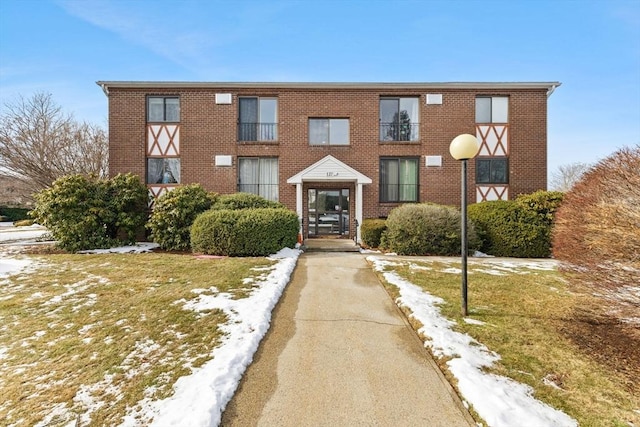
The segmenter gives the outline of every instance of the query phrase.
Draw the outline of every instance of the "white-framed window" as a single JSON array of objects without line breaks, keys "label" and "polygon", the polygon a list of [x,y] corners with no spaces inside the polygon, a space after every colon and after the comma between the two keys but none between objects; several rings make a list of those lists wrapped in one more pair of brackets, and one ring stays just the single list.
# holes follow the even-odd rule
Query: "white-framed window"
[{"label": "white-framed window", "polygon": [[380,141],[419,141],[419,97],[380,97],[379,111]]},{"label": "white-framed window", "polygon": [[238,191],[256,194],[261,196],[269,200],[278,201],[279,189],[278,158],[274,157],[238,157]]},{"label": "white-framed window", "polygon": [[339,118],[311,118],[309,121],[309,141],[310,145],[349,145],[349,119]]},{"label": "white-framed window", "polygon": [[508,123],[509,98],[505,96],[478,96],[476,99],[476,123]]},{"label": "white-framed window", "polygon": [[380,183],[379,198],[380,202],[415,202],[419,201],[419,193],[418,189],[419,183],[419,179],[418,175],[419,169],[419,158],[415,157],[388,158],[380,158]]},{"label": "white-framed window", "polygon": [[147,96],[147,122],[180,122],[180,99],[176,96]]},{"label": "white-framed window", "polygon": [[247,142],[252,141],[276,141],[278,138],[278,128],[277,124],[278,112],[278,102],[277,98],[267,97],[239,97],[239,104],[238,135],[238,140]]}]

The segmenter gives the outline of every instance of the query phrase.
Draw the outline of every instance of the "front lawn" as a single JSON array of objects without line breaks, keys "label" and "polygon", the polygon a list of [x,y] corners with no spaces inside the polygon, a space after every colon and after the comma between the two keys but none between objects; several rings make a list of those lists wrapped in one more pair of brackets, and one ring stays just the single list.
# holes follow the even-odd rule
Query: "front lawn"
[{"label": "front lawn", "polygon": [[[369,257],[377,265],[383,282],[394,299],[400,297],[400,304],[417,330],[423,326],[412,314],[412,310],[420,309],[401,296],[400,287],[390,283],[388,273],[393,273],[430,294],[444,300],[438,305],[441,316],[454,322],[452,329],[468,335],[501,357],[487,370],[533,387],[535,398],[567,414],[578,421],[580,426],[640,426],[640,390],[637,383],[640,373],[637,365],[618,370],[602,362],[595,352],[599,352],[598,347],[586,351],[578,343],[582,338],[575,335],[595,333],[588,323],[601,321],[597,309],[603,302],[590,293],[569,286],[551,265],[551,261],[544,261],[540,264],[488,259],[471,261],[469,266],[468,299],[470,314],[465,320],[461,315],[460,264],[455,258],[445,259],[387,257],[385,262],[376,263],[383,257]],[[438,362],[449,375],[454,385],[460,381],[452,375],[448,361],[460,355],[437,357]],[[633,335],[622,335],[616,339],[638,350],[637,341],[628,340]],[[422,336],[428,344],[435,337]],[[601,348],[612,344],[601,341]],[[441,353],[439,348],[431,349],[433,353]],[[630,324],[628,331],[635,329]]]},{"label": "front lawn", "polygon": [[222,310],[193,309],[188,306],[207,297],[225,297],[232,300],[248,297],[259,278],[271,269],[275,261],[264,258],[199,258],[189,255],[158,253],[143,254],[54,255],[21,257],[35,261],[35,269],[0,280],[0,418],[10,425],[21,426],[45,425],[49,426],[64,425],[79,419],[81,425],[119,425],[127,413],[134,417],[140,411],[139,402],[162,399],[170,395],[176,380],[211,359],[212,350],[220,344],[228,317]]}]

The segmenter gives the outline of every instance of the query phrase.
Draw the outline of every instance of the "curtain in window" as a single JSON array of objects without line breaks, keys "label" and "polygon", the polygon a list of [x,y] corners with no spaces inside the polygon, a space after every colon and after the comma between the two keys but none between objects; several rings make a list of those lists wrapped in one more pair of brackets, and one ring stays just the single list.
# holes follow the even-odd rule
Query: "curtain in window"
[{"label": "curtain in window", "polygon": [[392,202],[398,200],[399,170],[397,160],[383,160],[381,163],[381,200]]},{"label": "curtain in window", "polygon": [[165,121],[170,122],[179,122],[180,118],[180,109],[179,98],[165,98],[166,107],[165,105],[166,110],[166,114]]},{"label": "curtain in window", "polygon": [[239,191],[251,193],[258,194],[259,164],[258,159],[248,159],[239,159]]},{"label": "curtain in window", "polygon": [[180,158],[147,158],[147,184],[169,184],[180,183],[181,176],[180,167]]},{"label": "curtain in window", "polygon": [[165,167],[164,174],[163,183],[167,184],[168,183],[180,183],[181,178],[180,163],[180,158],[169,158],[165,160]]},{"label": "curtain in window", "polygon": [[400,183],[399,187],[400,195],[399,201],[418,201],[417,192],[417,180],[418,176],[417,169],[417,161],[414,159],[399,159],[399,179]]},{"label": "curtain in window", "polygon": [[239,141],[257,141],[258,111],[258,98],[240,98],[239,103],[239,114],[240,118],[239,129]]},{"label": "curtain in window", "polygon": [[164,121],[164,99],[160,97],[149,97],[148,100],[147,120],[150,122],[160,122]]},{"label": "curtain in window", "polygon": [[147,184],[162,183],[163,165],[162,159],[152,158],[147,158]]},{"label": "curtain in window", "polygon": [[259,180],[259,195],[269,200],[278,201],[278,158],[261,158],[259,166],[260,171]]}]

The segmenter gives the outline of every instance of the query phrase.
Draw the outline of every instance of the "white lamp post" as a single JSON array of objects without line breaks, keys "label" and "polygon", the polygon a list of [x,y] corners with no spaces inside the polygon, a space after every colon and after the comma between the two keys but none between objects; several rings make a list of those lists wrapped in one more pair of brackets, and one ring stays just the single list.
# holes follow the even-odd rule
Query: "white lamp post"
[{"label": "white lamp post", "polygon": [[461,212],[462,216],[461,221],[461,245],[462,267],[462,281],[461,285],[462,297],[462,312],[463,316],[467,316],[468,312],[467,305],[467,254],[468,250],[467,231],[467,160],[475,157],[479,150],[479,144],[475,136],[468,134],[461,134],[453,139],[450,145],[450,153],[454,159],[462,161]]}]

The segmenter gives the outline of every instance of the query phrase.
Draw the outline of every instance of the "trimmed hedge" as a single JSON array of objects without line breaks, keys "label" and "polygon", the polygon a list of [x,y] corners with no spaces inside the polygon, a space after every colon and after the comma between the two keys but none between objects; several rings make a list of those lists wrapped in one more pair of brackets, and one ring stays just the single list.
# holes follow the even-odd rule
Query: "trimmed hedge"
[{"label": "trimmed hedge", "polygon": [[250,193],[241,193],[222,195],[219,196],[212,205],[211,209],[220,210],[226,209],[233,210],[259,208],[279,208],[283,209],[287,207],[278,202],[268,200],[258,195]]},{"label": "trimmed hedge", "polygon": [[[452,207],[433,204],[406,204],[393,209],[386,220],[387,229],[383,238],[383,245],[388,249],[402,255],[452,255],[459,254],[461,250],[461,216],[459,211]],[[468,242],[469,250],[473,251],[479,247],[480,243],[475,232],[473,224],[469,224],[468,231]]]},{"label": "trimmed hedge", "polygon": [[287,209],[260,208],[235,210],[225,209],[212,209],[201,214],[196,218],[191,229],[191,245],[193,252],[215,255],[238,256],[264,256],[275,253],[285,247],[293,248],[297,242],[299,223],[297,214]]},{"label": "trimmed hedge", "polygon": [[29,213],[36,222],[48,228],[60,247],[72,252],[89,249],[106,248],[135,242],[135,236],[143,227],[147,217],[147,208],[148,190],[138,177],[131,174],[119,175],[110,180],[102,180],[75,174],[62,177],[54,181],[51,187],[41,191],[35,195],[36,207]]},{"label": "trimmed hedge", "polygon": [[382,219],[364,219],[360,229],[361,235],[362,244],[366,247],[372,248],[376,248],[380,247],[381,239],[383,234],[386,230],[386,220]]},{"label": "trimmed hedge", "polygon": [[191,246],[190,241],[190,229],[197,216],[210,208],[217,195],[207,193],[200,184],[192,184],[179,187],[163,194],[156,201],[146,228],[151,231],[150,238],[166,250],[189,250]]},{"label": "trimmed hedge", "polygon": [[29,219],[29,214],[30,209],[26,208],[0,206],[0,216],[4,217],[6,222],[7,220],[12,222],[22,220]]},{"label": "trimmed hedge", "polygon": [[526,198],[519,201],[490,201],[473,204],[468,207],[469,220],[475,224],[479,236],[482,242],[481,251],[494,256],[533,258],[549,257],[551,249],[550,239],[551,221],[544,209],[540,210],[527,204]]}]

